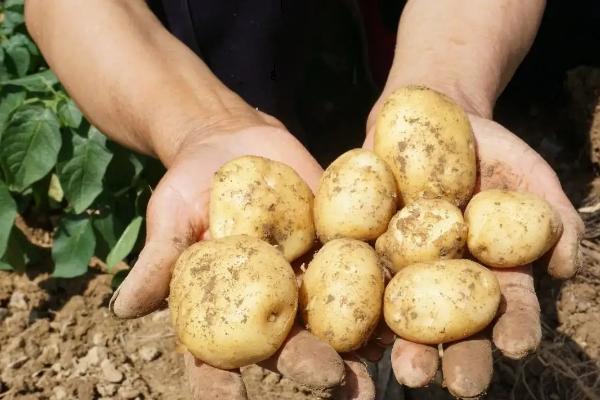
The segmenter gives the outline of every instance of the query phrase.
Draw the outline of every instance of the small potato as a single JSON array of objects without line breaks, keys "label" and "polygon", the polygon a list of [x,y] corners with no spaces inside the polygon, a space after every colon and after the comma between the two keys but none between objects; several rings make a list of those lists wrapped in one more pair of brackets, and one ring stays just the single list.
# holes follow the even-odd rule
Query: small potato
[{"label": "small potato", "polygon": [[474,196],[465,210],[465,220],[468,225],[468,231],[467,245],[472,255],[487,266],[501,268],[513,267],[528,264],[538,259],[556,243],[562,232],[562,223],[560,217],[553,209],[551,205],[541,198],[531,193],[493,189],[481,192]]},{"label": "small potato", "polygon": [[387,164],[371,151],[363,149],[354,149],[345,153],[335,160],[326,170],[321,178],[315,199],[314,217],[317,236],[324,243],[331,239],[343,237],[366,241],[373,240],[384,232],[390,219],[396,210],[397,202],[396,185],[393,174]]},{"label": "small potato", "polygon": [[464,221],[460,209],[445,200],[437,199],[420,199],[402,209],[392,218],[387,231],[376,240],[376,249],[389,269],[394,273],[410,264],[443,259],[452,259],[462,257],[467,235],[467,226]]},{"label": "small potato", "polygon": [[427,344],[440,344],[466,338],[485,328],[495,317],[501,297],[499,284],[493,273],[486,268],[470,260],[461,259],[459,260],[444,260],[413,264],[400,270],[389,283],[385,291],[384,302],[384,317],[387,324],[398,336],[413,342]]},{"label": "small potato", "polygon": [[349,352],[361,347],[369,338],[380,319],[384,286],[383,272],[375,252],[367,243],[351,239],[335,239],[326,243],[310,263],[303,277],[299,299],[301,311],[308,330],[321,339],[330,344],[337,352]]},{"label": "small potato", "polygon": [[390,165],[395,176],[402,201],[406,205],[420,198],[442,198],[460,207],[467,203],[473,192],[476,179],[476,162],[474,140],[471,125],[465,112],[449,98],[442,94],[421,86],[407,86],[392,93],[386,100],[377,118],[374,139],[374,151]]},{"label": "small potato", "polygon": [[282,163],[260,157],[250,156],[242,156],[225,164],[215,173],[210,201],[210,233],[213,238],[220,238],[232,235],[245,234],[259,238],[277,247],[288,261],[292,261],[306,252],[313,246],[315,235],[312,210],[313,206],[313,194],[309,187],[292,168]]},{"label": "small potato", "polygon": [[245,235],[199,242],[186,249],[176,262],[170,286],[169,304],[173,323],[179,340],[195,357],[217,368],[230,369],[252,364],[267,359],[276,352],[287,336],[293,324],[297,309],[297,286],[294,273],[290,265],[276,249],[261,240]]}]

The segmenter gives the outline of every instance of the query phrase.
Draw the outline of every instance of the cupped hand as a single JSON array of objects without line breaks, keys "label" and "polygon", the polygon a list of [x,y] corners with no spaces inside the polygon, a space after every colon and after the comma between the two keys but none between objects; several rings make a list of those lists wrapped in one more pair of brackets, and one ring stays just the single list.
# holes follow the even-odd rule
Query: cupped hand
[{"label": "cupped hand", "polygon": [[[476,139],[478,162],[479,179],[476,191],[494,188],[529,191],[547,200],[562,217],[563,233],[556,246],[549,252],[547,269],[550,275],[559,278],[569,278],[575,273],[579,265],[579,243],[583,228],[583,224],[576,211],[563,191],[557,175],[541,156],[515,135],[494,121],[472,115],[470,119]],[[502,299],[498,317],[491,332],[484,332],[474,337],[444,346],[441,360],[444,383],[452,394],[458,397],[475,397],[485,392],[491,380],[493,369],[492,349],[490,333],[494,344],[507,358],[520,359],[535,351],[541,341],[540,307],[534,288],[531,265],[515,268],[493,270],[501,285]],[[398,382],[410,387],[421,387],[427,385],[434,377],[440,364],[438,348],[396,339],[392,352],[392,366]],[[367,136],[365,146],[372,147],[372,134]]]},{"label": "cupped hand", "polygon": [[[169,285],[172,267],[181,252],[191,244],[207,237],[209,224],[208,215],[209,196],[213,174],[225,162],[242,155],[257,155],[283,162],[293,167],[314,190],[322,173],[322,169],[316,161],[293,136],[281,126],[272,123],[245,127],[207,136],[191,134],[183,140],[176,155],[170,160],[168,170],[151,196],[147,211],[147,235],[145,245],[129,275],[113,296],[109,307],[116,316],[122,318],[136,318],[152,312],[162,306],[169,293]],[[326,389],[338,386],[345,380],[354,397],[365,378],[359,376],[364,371],[351,363],[345,364],[333,348],[322,342],[305,330],[295,327],[278,353],[271,359],[264,362],[263,366],[272,369],[301,384],[318,389]],[[185,354],[185,363],[194,399],[247,399],[246,389],[238,371],[219,370],[194,358],[190,353]],[[352,385],[358,381],[360,385]]]}]

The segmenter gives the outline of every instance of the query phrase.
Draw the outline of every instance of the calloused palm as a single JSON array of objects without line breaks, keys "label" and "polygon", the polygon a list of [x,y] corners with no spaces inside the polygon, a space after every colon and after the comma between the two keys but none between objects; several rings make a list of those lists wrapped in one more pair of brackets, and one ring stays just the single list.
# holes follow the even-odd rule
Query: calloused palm
[{"label": "calloused palm", "polygon": [[[201,136],[193,137],[184,142],[174,161],[152,195],[147,212],[147,236],[145,245],[136,263],[123,283],[114,295],[110,306],[115,315],[122,318],[135,318],[151,312],[160,307],[168,296],[171,269],[179,254],[192,243],[206,238],[208,233],[208,203],[213,174],[225,162],[242,155],[259,155],[283,162],[294,168],[314,190],[322,173],[321,167],[296,139],[283,128],[268,126],[258,126],[212,137]],[[287,340],[277,354],[262,364],[302,384],[315,388],[326,389],[340,385],[346,376],[346,389],[354,399],[370,384],[363,366],[351,361],[343,362],[341,357],[328,345],[322,342],[305,330],[295,327]],[[238,371],[220,370],[203,363],[187,353],[184,358],[194,399],[247,399],[246,390]]]},{"label": "calloused palm", "polygon": [[[549,253],[548,272],[556,278],[568,278],[574,274],[579,263],[578,256],[579,241],[583,230],[583,224],[576,211],[563,191],[557,175],[541,156],[515,135],[496,122],[471,115],[470,118],[477,144],[479,180],[476,191],[493,188],[518,189],[532,192],[546,199],[560,215],[563,223],[563,233],[558,243]],[[536,350],[541,340],[540,311],[530,266],[507,269],[493,269],[501,285],[502,301],[498,318],[492,330],[493,342],[505,356],[515,359],[521,358]],[[492,349],[488,331],[477,336],[445,346],[442,359],[442,370],[445,383],[451,393],[459,397],[476,397],[485,391],[490,382],[492,374]],[[439,367],[439,357],[437,348],[396,339],[392,353],[392,366],[399,382],[411,387],[420,387],[430,383]],[[372,134],[364,145],[371,148]]]}]

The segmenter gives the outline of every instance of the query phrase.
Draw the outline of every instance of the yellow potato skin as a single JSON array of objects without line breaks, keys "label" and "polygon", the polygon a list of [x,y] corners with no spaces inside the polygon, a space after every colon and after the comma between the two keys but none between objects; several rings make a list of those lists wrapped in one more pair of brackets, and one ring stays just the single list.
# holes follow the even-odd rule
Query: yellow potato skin
[{"label": "yellow potato skin", "polygon": [[210,233],[213,238],[221,238],[233,235],[244,234],[259,238],[277,247],[288,261],[292,261],[303,254],[311,248],[315,239],[315,233],[312,213],[314,196],[310,188],[292,168],[282,163],[261,157],[251,156],[242,156],[225,164],[215,173],[210,199],[209,215],[210,219]]},{"label": "yellow potato skin", "polygon": [[290,265],[276,249],[261,240],[245,235],[239,235],[220,239],[202,241],[191,246],[182,253],[175,265],[170,286],[169,305],[173,323],[179,340],[195,357],[217,368],[231,369],[255,363],[267,359],[278,350],[292,327],[297,310],[298,291],[294,273]]},{"label": "yellow potato skin", "polygon": [[447,96],[427,88],[419,86],[407,86],[397,90],[388,97],[377,117],[374,138],[374,151],[390,165],[394,174],[402,201],[406,205],[420,198],[442,198],[459,207],[464,206],[472,196],[476,180],[476,161],[474,141],[471,125],[465,112]]},{"label": "yellow potato skin", "polygon": [[391,220],[387,231],[376,240],[375,248],[388,268],[394,273],[411,264],[442,259],[454,259],[462,257],[467,237],[467,226],[459,209],[447,201],[439,199],[420,199],[403,208]]},{"label": "yellow potato skin", "polygon": [[484,264],[491,267],[502,268],[514,267],[530,263],[538,259],[556,243],[562,232],[562,223],[560,217],[548,202],[531,193],[494,189],[481,192],[474,196],[465,210],[465,220],[469,228],[467,244],[471,254]]},{"label": "yellow potato skin", "polygon": [[375,328],[381,315],[382,299],[384,288],[384,276],[375,251],[366,243],[351,239],[335,239],[326,243],[311,261],[303,277],[299,298],[300,307],[307,329],[322,340],[328,343],[338,352],[348,352],[358,349],[367,341]]},{"label": "yellow potato skin", "polygon": [[392,171],[386,163],[371,151],[364,149],[354,149],[345,153],[338,158],[327,168],[322,176],[315,198],[314,218],[317,235],[323,243],[335,238],[349,238],[366,241],[373,240],[383,233],[396,209],[397,203],[396,185]]},{"label": "yellow potato skin", "polygon": [[475,262],[463,259],[457,260],[443,260],[413,264],[400,270],[389,283],[385,291],[384,300],[384,317],[387,324],[398,336],[413,342],[425,344],[437,344],[450,342],[468,337],[485,328],[495,317],[501,297],[499,283],[491,271]]}]

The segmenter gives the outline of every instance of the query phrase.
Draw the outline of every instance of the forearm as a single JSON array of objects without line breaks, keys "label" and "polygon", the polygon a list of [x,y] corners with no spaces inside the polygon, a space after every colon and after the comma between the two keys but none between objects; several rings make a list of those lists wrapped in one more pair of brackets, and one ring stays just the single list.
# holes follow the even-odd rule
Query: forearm
[{"label": "forearm", "polygon": [[539,27],[545,4],[545,0],[491,0],[487,1],[425,0],[412,0],[407,3],[399,24],[394,61],[382,97],[396,88],[408,84],[422,84],[445,93],[463,105],[469,112],[490,118],[496,100],[529,50]]},{"label": "forearm", "polygon": [[260,119],[259,114],[220,82],[194,53],[166,31],[147,7],[144,1],[90,0],[78,2],[76,7],[69,0],[26,0],[26,18],[28,29],[51,67],[88,118],[111,138],[133,149],[157,156],[168,166],[185,135],[192,131],[204,134],[223,124],[237,125],[253,124],[253,119]]}]

